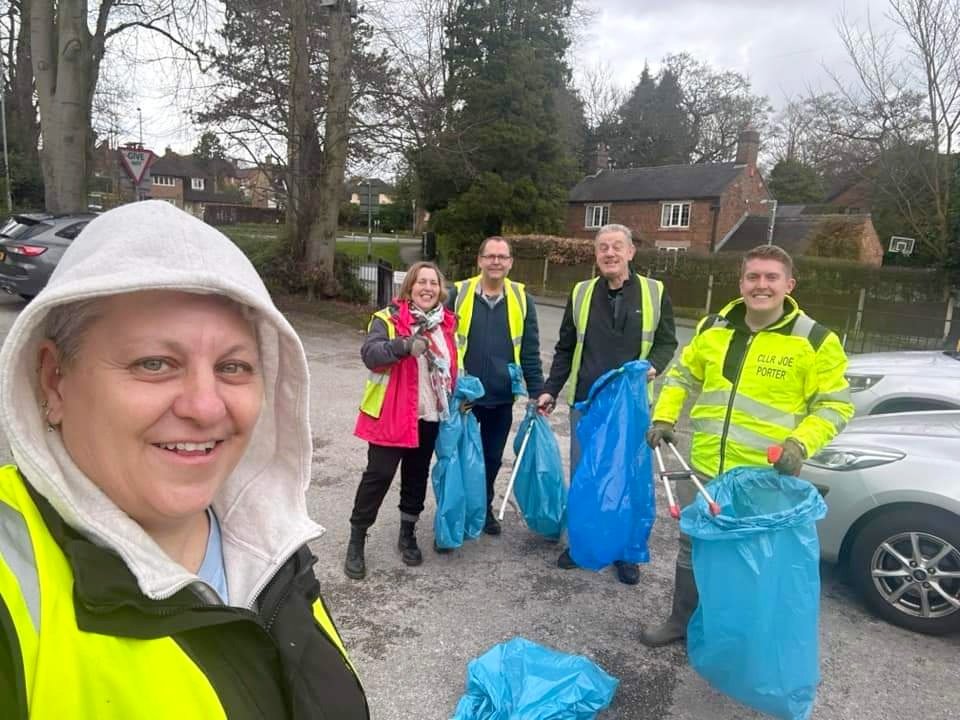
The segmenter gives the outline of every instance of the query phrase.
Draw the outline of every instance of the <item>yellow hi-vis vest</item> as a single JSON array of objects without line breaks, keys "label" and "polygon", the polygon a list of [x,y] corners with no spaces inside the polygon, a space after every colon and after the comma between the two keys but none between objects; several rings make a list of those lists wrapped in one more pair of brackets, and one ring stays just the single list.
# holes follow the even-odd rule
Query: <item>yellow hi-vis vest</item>
[{"label": "yellow hi-vis vest", "polygon": [[[387,368],[382,372],[370,372],[366,382],[360,408],[363,413],[375,418],[379,418],[382,410],[390,377],[391,368]],[[396,336],[396,329],[391,319],[389,309],[381,309],[373,314],[367,328],[368,333],[375,318],[381,319],[387,327],[388,338],[392,341]]]},{"label": "yellow hi-vis vest", "polygon": [[[574,404],[578,376],[582,360],[584,342],[586,335],[592,296],[599,278],[576,283],[573,290],[572,315],[577,334],[569,380],[568,401],[570,405]],[[641,292],[641,343],[638,354],[638,359],[645,359],[649,354],[660,319],[663,282],[637,274],[636,278]],[[653,385],[648,383],[648,393],[651,400]]]},{"label": "yellow hi-vis vest", "polygon": [[[0,597],[11,617],[0,619],[7,634],[12,630],[6,625],[11,620],[24,672],[23,684],[30,720],[62,720],[66,718],[87,718],[101,720],[131,720],[137,718],[167,718],[207,720],[227,717],[211,681],[174,638],[137,639],[82,631],[77,626],[73,591],[74,577],[70,564],[45,523],[15,466],[0,467]],[[344,647],[320,599],[312,607],[316,621],[346,659]]]},{"label": "yellow hi-vis vest", "polygon": [[[464,362],[477,288],[482,276],[478,276],[455,283],[457,294],[454,310],[458,318],[456,341],[460,367],[464,367]],[[508,317],[508,327],[513,348],[514,361],[519,367],[522,338],[527,310],[527,302],[524,285],[504,278],[504,293]]]},{"label": "yellow hi-vis vest", "polygon": [[845,374],[847,359],[837,335],[802,312],[793,298],[786,296],[784,317],[772,326],[750,333],[727,317],[732,312],[743,314],[743,299],[734,300],[715,315],[709,315],[699,323],[695,336],[666,376],[652,417],[653,421],[677,422],[688,393],[701,391],[690,413],[692,428],[691,465],[710,477],[739,465],[768,466],[767,449],[791,437],[805,445],[808,456],[814,455],[840,432],[855,412]]}]

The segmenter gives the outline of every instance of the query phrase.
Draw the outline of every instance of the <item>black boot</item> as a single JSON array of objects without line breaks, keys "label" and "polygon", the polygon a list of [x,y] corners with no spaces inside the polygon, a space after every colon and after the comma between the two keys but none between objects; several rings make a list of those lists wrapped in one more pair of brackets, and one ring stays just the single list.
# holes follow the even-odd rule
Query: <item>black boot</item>
[{"label": "black boot", "polygon": [[402,559],[403,563],[409,566],[417,566],[421,564],[423,560],[415,535],[415,521],[405,520],[401,520],[400,532],[398,542],[398,548],[402,554]]},{"label": "black boot", "polygon": [[344,572],[350,579],[360,580],[365,577],[365,564],[364,553],[366,534],[366,528],[359,528],[351,525],[351,534],[344,565]]},{"label": "black boot", "polygon": [[689,621],[698,604],[699,597],[692,569],[676,566],[675,575],[675,584],[671,614],[665,623],[649,630],[642,631],[640,635],[640,642],[649,647],[660,647],[685,638]]},{"label": "black boot", "polygon": [[494,514],[491,507],[488,507],[486,514],[485,525],[484,524],[483,532],[488,535],[497,536],[501,534],[501,525],[500,523]]}]

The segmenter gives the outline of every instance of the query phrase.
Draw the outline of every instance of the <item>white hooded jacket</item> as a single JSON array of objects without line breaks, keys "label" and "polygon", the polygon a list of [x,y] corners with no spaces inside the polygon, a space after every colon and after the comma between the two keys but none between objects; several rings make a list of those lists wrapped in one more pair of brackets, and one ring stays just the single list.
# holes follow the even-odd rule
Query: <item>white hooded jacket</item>
[{"label": "white hooded jacket", "polygon": [[162,201],[145,201],[122,206],[92,220],[66,251],[47,285],[17,318],[0,351],[0,421],[21,472],[68,524],[98,544],[116,551],[134,574],[143,593],[153,599],[165,599],[200,578],[169,558],[141,527],[114,504],[71,460],[57,432],[46,432],[38,383],[38,352],[46,316],[52,307],[85,299],[146,290],[168,290],[225,295],[253,309],[260,347],[264,394],[263,406],[247,451],[214,500],[213,507],[221,523],[224,563],[233,606],[252,607],[260,591],[284,562],[304,543],[317,537],[324,531],[307,516],[305,493],[310,481],[312,449],[309,421],[309,378],[303,347],[294,330],[276,308],[254,267],[236,245],[216,229]]}]

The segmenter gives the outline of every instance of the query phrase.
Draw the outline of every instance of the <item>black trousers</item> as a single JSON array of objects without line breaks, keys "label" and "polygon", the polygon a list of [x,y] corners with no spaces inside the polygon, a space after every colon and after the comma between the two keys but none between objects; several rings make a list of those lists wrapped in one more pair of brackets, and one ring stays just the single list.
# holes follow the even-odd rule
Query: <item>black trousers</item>
[{"label": "black trousers", "polygon": [[482,447],[484,457],[488,508],[492,504],[494,496],[494,483],[502,464],[502,458],[513,420],[513,407],[511,403],[491,406],[474,406],[472,410],[479,423]]},{"label": "black trousers", "polygon": [[419,445],[415,448],[405,448],[385,446],[369,443],[368,448],[368,465],[362,476],[356,493],[354,505],[350,520],[351,525],[365,530],[373,525],[399,465],[401,478],[401,496],[399,505],[400,513],[414,520],[421,513],[424,507],[430,464],[439,428],[439,423],[420,420],[418,428],[419,434]]}]

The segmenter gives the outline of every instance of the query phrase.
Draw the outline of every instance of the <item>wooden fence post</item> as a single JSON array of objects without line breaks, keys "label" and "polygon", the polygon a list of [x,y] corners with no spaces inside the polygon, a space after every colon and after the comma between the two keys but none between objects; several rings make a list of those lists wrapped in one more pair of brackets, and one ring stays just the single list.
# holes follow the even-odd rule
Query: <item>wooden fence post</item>
[{"label": "wooden fence post", "polygon": [[708,277],[708,281],[706,298],[705,307],[704,311],[705,315],[710,313],[710,309],[712,300],[712,293],[713,291],[714,277],[712,273]]},{"label": "wooden fence post", "polygon": [[542,278],[542,282],[544,290],[547,288],[548,279],[549,271],[549,256],[544,256],[544,262]]},{"label": "wooden fence post", "polygon": [[944,327],[944,339],[949,338],[952,326],[954,306],[953,298],[948,294],[946,302],[946,313]]},{"label": "wooden fence post", "polygon": [[861,287],[859,293],[858,304],[856,318],[854,328],[854,333],[859,334],[861,330],[865,303],[866,288]]}]

